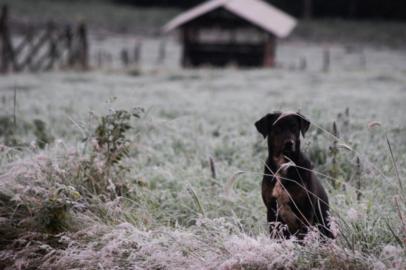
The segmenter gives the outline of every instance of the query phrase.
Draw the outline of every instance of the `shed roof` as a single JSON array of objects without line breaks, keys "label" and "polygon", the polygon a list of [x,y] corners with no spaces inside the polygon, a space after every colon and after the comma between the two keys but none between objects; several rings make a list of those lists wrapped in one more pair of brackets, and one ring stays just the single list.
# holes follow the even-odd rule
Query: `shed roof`
[{"label": "shed roof", "polygon": [[179,15],[167,23],[163,28],[163,32],[168,32],[173,30],[196,18],[216,9],[221,7],[235,14],[265,30],[281,38],[288,36],[296,25],[297,23],[294,18],[273,6],[261,0],[209,0]]}]

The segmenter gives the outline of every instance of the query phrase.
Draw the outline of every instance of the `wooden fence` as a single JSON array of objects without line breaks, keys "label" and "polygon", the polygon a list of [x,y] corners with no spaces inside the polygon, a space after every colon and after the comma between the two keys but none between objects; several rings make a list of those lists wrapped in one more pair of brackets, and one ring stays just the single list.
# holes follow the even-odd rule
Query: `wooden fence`
[{"label": "wooden fence", "polygon": [[9,11],[7,4],[1,7],[0,22],[0,73],[17,72],[28,71],[33,72],[54,70],[58,68],[67,69],[80,69],[85,70],[89,68],[89,44],[86,24],[81,23],[75,27],[68,25],[61,27],[50,21],[42,28],[34,30],[34,27],[28,27],[19,39],[10,32]]}]

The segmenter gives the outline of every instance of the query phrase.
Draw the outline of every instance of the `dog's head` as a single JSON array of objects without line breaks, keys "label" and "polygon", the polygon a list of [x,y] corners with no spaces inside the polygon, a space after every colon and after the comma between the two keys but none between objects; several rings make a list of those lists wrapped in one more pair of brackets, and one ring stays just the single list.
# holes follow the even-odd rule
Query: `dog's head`
[{"label": "dog's head", "polygon": [[255,123],[258,132],[262,134],[264,138],[268,138],[268,147],[274,156],[284,155],[292,159],[294,159],[300,151],[300,132],[303,137],[309,128],[310,122],[305,117],[298,113],[286,113],[276,112],[266,115]]}]

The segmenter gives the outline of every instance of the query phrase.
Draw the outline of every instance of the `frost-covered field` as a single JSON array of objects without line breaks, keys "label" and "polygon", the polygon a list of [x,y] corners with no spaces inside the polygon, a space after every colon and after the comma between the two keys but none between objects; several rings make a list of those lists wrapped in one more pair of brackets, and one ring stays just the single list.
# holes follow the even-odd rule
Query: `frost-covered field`
[{"label": "frost-covered field", "polygon": [[[330,73],[320,72],[323,48],[312,44],[293,42],[282,44],[279,49],[280,68],[272,70],[203,69],[199,70],[183,70],[175,65],[180,50],[172,40],[168,44],[168,57],[163,65],[156,64],[155,58],[158,42],[149,39],[141,66],[141,74],[110,69],[85,73],[62,73],[9,75],[0,79],[1,110],[0,185],[0,269],[322,269],[405,269],[406,224],[400,220],[406,212],[406,202],[394,166],[385,136],[389,139],[403,186],[406,174],[406,114],[406,55],[404,51],[368,48],[354,52],[338,45],[332,46],[332,64]],[[312,233],[301,246],[292,240],[278,241],[269,239],[267,234],[265,208],[259,195],[266,145],[252,124],[266,113],[276,110],[299,110],[314,123],[304,141],[304,150],[311,158],[323,184],[328,190],[337,240],[322,245]],[[99,141],[101,135],[96,131],[104,115],[114,116],[117,109],[131,111],[136,106],[145,110],[129,120],[131,126],[115,152]],[[306,57],[307,69],[303,71],[296,68],[301,57]],[[35,118],[46,122],[46,128],[33,128]],[[16,88],[16,128],[13,123],[13,101]],[[338,143],[331,134],[334,120],[338,129]],[[43,150],[39,138],[50,142]],[[118,121],[112,121],[105,128],[114,128]],[[3,145],[6,131],[9,146]]]}]

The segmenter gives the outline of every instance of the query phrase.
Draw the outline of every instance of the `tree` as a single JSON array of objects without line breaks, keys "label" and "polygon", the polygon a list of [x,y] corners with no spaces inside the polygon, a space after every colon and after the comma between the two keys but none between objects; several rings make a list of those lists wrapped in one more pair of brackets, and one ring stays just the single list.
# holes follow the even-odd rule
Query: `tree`
[{"label": "tree", "polygon": [[313,1],[311,0],[303,0],[303,18],[306,19],[311,19],[313,14]]}]

